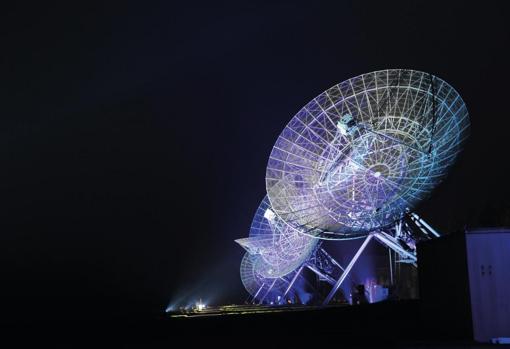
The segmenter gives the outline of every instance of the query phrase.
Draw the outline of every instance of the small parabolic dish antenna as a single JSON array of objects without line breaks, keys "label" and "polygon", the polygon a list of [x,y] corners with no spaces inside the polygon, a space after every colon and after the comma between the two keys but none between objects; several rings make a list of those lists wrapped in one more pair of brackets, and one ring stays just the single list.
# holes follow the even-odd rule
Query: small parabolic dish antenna
[{"label": "small parabolic dish antenna", "polygon": [[302,233],[297,229],[285,223],[272,209],[266,195],[260,204],[253,219],[248,238],[237,239],[236,242],[245,248],[249,254],[260,256],[260,259],[255,261],[256,268],[256,272],[264,277],[271,278],[281,277],[290,273],[302,264],[309,257],[319,240]]}]

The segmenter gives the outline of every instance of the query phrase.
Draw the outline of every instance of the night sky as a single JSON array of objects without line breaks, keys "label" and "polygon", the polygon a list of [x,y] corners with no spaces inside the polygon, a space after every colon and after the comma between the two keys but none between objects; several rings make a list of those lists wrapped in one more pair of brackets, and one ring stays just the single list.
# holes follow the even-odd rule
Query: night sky
[{"label": "night sky", "polygon": [[270,150],[283,127],[305,103],[334,84],[363,73],[386,68],[411,68],[436,74],[456,88],[468,106],[472,123],[471,136],[451,175],[417,211],[439,230],[450,231],[478,223],[478,216],[488,207],[503,208],[510,193],[508,150],[509,115],[508,110],[510,8],[501,2],[363,1],[320,3],[269,2],[265,4],[166,2],[140,2],[135,5],[52,5],[45,3],[3,9],[1,25],[0,209],[1,322],[32,322],[36,313],[53,319],[98,318],[143,319],[162,312],[170,302],[200,295],[215,303],[242,302],[246,297],[237,272],[243,251],[233,240],[247,235],[252,216],[265,193],[265,169]]}]

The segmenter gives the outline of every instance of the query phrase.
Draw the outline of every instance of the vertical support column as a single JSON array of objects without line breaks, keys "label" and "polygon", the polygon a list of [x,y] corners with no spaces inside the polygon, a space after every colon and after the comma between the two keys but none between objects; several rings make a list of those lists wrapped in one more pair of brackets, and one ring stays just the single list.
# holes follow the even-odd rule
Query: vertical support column
[{"label": "vertical support column", "polygon": [[359,257],[366,247],[374,235],[370,234],[366,237],[366,238],[363,243],[354,256],[348,265],[345,269],[341,276],[333,287],[332,289],[326,298],[323,303],[323,305],[327,305],[330,301],[349,273]]},{"label": "vertical support column", "polygon": [[400,237],[402,234],[402,220],[398,221],[395,225],[396,237]]},{"label": "vertical support column", "polygon": [[390,284],[392,285],[394,284],[393,271],[392,251],[392,250],[388,248],[389,258],[390,276]]}]

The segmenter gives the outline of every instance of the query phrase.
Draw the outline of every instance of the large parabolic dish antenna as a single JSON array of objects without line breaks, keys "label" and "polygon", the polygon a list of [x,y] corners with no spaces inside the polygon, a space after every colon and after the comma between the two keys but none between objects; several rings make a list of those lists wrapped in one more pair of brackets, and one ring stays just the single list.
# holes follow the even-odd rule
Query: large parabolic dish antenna
[{"label": "large parabolic dish antenna", "polygon": [[402,69],[390,69],[357,76],[332,87],[315,98],[301,109],[291,120],[279,137],[271,153],[266,172],[266,188],[272,210],[290,226],[314,237],[330,239],[345,239],[365,236],[368,232],[393,224],[430,194],[432,190],[447,174],[468,135],[469,123],[467,108],[459,94],[445,81],[428,73]]}]

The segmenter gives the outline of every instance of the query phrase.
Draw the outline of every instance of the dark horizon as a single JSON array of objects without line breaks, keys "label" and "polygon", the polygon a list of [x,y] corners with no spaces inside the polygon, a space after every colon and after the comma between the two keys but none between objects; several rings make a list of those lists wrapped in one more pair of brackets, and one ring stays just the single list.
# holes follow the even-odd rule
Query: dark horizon
[{"label": "dark horizon", "polygon": [[484,5],[461,2],[351,2],[324,4],[283,2],[265,5],[168,3],[85,6],[36,4],[29,9],[12,7],[4,12],[2,37],[4,43],[1,157],[2,164],[1,257],[4,270],[1,296],[4,302],[1,323],[33,322],[32,312],[45,313],[49,319],[114,318],[134,322],[159,315],[169,302],[208,291],[217,303],[242,302],[246,296],[238,272],[243,250],[233,240],[247,235],[253,214],[265,194],[264,178],[267,159],[277,136],[296,112],[312,98],[337,83],[363,73],[388,68],[410,68],[432,73],[450,83],[464,99],[471,117],[471,135],[450,175],[416,211],[440,231],[449,232],[480,225],[509,224],[510,191],[509,184],[507,93],[510,27],[507,22],[510,8],[504,3]]}]

